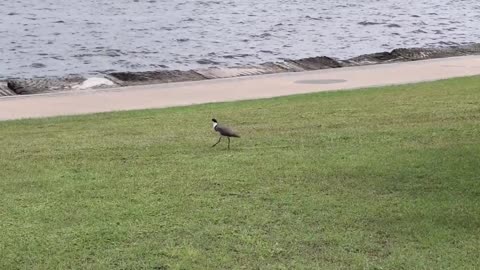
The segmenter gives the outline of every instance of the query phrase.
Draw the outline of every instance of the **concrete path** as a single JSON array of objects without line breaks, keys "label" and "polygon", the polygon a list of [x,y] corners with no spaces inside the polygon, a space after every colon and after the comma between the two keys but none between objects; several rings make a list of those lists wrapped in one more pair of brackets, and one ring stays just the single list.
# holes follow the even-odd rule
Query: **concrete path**
[{"label": "concrete path", "polygon": [[285,73],[235,78],[190,82],[115,88],[100,90],[88,90],[39,95],[7,97],[0,98],[0,120],[43,117],[138,109],[170,107],[205,103],[264,98],[296,94],[335,90],[341,90],[386,85],[410,83],[473,75],[480,75],[480,56],[466,56],[422,61],[322,70],[297,73]]}]

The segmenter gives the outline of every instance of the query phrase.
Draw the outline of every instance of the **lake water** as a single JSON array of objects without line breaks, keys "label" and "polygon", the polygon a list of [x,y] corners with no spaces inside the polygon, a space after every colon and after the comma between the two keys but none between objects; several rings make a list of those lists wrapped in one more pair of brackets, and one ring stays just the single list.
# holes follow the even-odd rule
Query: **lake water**
[{"label": "lake water", "polygon": [[229,66],[255,64],[287,58],[298,58],[324,55],[343,59],[362,54],[389,50],[401,47],[441,47],[480,41],[480,0],[341,0],[337,1],[319,0],[219,0],[215,1],[175,0],[64,0],[44,0],[40,1],[22,0],[0,2],[0,79],[13,77],[58,76],[69,74],[87,75],[112,71],[136,71],[166,69],[185,69],[214,66]]}]

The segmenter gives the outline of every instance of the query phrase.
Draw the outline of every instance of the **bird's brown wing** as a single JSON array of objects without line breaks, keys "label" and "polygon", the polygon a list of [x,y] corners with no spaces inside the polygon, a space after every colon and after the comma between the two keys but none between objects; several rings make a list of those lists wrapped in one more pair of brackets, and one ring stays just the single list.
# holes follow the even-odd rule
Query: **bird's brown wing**
[{"label": "bird's brown wing", "polygon": [[217,130],[220,134],[224,136],[235,137],[241,137],[238,134],[228,127],[221,125],[217,125]]}]

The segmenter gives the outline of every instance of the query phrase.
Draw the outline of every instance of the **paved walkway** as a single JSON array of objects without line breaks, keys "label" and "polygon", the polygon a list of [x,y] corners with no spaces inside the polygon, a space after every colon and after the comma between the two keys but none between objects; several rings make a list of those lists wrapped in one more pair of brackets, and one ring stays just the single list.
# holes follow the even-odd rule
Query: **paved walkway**
[{"label": "paved walkway", "polygon": [[418,82],[473,75],[480,75],[480,56],[468,56],[441,59],[346,68],[321,70],[297,73],[286,73],[192,82],[127,87],[101,90],[91,90],[27,96],[6,97],[0,98],[0,120],[43,117],[138,109],[170,107],[205,103],[264,98],[296,94],[335,90],[351,89],[375,86]]}]

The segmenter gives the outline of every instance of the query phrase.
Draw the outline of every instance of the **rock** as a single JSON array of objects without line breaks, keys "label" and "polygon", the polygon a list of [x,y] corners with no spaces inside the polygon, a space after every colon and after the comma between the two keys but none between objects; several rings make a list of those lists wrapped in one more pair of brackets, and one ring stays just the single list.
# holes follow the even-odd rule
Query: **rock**
[{"label": "rock", "polygon": [[480,54],[480,43],[476,43],[472,44],[466,45],[460,47],[460,49],[465,55],[474,54]]},{"label": "rock", "polygon": [[17,94],[11,90],[8,86],[7,82],[3,81],[0,81],[0,97],[5,96],[12,96]]},{"label": "rock", "polygon": [[292,62],[302,67],[306,70],[315,70],[333,68],[338,68],[342,66],[342,64],[335,60],[329,57],[323,56],[319,57],[314,57],[306,58],[295,60],[288,60],[285,62]]},{"label": "rock", "polygon": [[275,63],[269,62],[260,65],[262,66],[267,65],[265,66],[270,66],[278,70],[279,69],[283,70],[287,72],[296,72],[305,71],[305,69],[303,67],[296,63],[292,61],[287,60],[283,62],[273,62]]},{"label": "rock", "polygon": [[257,75],[274,73],[268,69],[260,67],[243,67],[221,68],[214,68],[200,69],[195,69],[195,73],[196,72],[209,79],[226,78],[245,76]]},{"label": "rock", "polygon": [[61,78],[54,77],[46,78],[20,79],[11,79],[7,80],[8,87],[12,90],[19,95],[24,95],[44,93],[71,90],[73,86],[82,83],[85,79],[79,76],[67,76],[69,77]]},{"label": "rock", "polygon": [[288,72],[289,70],[285,67],[279,64],[272,62],[268,62],[258,65],[262,68],[269,71],[269,73],[275,73]]},{"label": "rock", "polygon": [[412,61],[459,56],[480,54],[480,43],[460,46],[443,48],[401,48],[395,49],[390,52],[383,52],[371,54],[367,54],[359,56],[342,61],[346,66],[368,65],[403,61]]},{"label": "rock", "polygon": [[81,84],[72,86],[72,89],[81,90],[99,88],[114,87],[116,84],[110,80],[109,80],[105,78],[92,77],[94,78],[89,78],[82,82]]},{"label": "rock", "polygon": [[119,72],[109,73],[107,77],[108,79],[112,79],[115,82],[123,86],[132,85],[151,84],[176,82],[205,80],[207,78],[198,73],[194,71],[165,70],[160,71],[134,72]]},{"label": "rock", "polygon": [[376,64],[392,62],[401,61],[405,61],[406,59],[401,56],[397,54],[393,54],[390,52],[381,52],[377,53],[369,54],[362,55],[342,61],[345,66],[352,66],[365,65]]},{"label": "rock", "polygon": [[463,55],[460,51],[452,49],[441,49],[419,48],[400,48],[392,51],[392,54],[396,55],[410,61],[422,60],[427,59],[447,57]]}]

